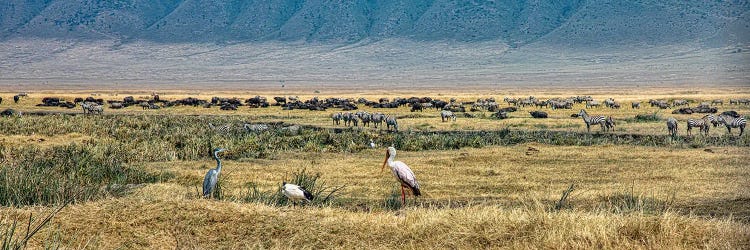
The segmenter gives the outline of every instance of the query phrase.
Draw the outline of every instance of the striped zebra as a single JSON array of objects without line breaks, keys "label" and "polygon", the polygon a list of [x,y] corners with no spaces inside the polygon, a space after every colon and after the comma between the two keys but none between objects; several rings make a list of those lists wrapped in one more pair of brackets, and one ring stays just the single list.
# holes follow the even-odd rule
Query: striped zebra
[{"label": "striped zebra", "polygon": [[601,130],[604,131],[605,130],[606,122],[606,118],[603,116],[599,115],[593,116],[589,116],[585,110],[581,109],[579,113],[578,112],[578,116],[582,117],[583,120],[586,125],[587,129],[587,130],[590,134],[590,126],[593,124],[598,124],[601,126]]},{"label": "striped zebra", "polygon": [[230,124],[221,125],[217,126],[211,123],[208,123],[209,128],[215,132],[218,133],[225,134],[229,134],[232,130],[232,125]]},{"label": "striped zebra", "polygon": [[740,130],[739,136],[742,136],[745,127],[747,122],[745,118],[743,117],[738,117],[736,118],[734,117],[721,114],[720,116],[719,114],[717,120],[725,125],[727,129],[729,134],[731,134],[731,128],[739,128]]},{"label": "striped zebra", "polygon": [[609,131],[611,129],[613,131],[616,124],[615,123],[614,119],[610,116],[606,118],[605,123],[605,131]]},{"label": "striped zebra", "polygon": [[371,116],[371,120],[374,125],[375,129],[376,127],[377,129],[380,124],[382,127],[382,123],[385,119],[386,118],[384,114],[380,113],[373,113]]},{"label": "striped zebra", "polygon": [[450,111],[446,110],[442,110],[444,111],[441,111],[441,118],[442,122],[444,122],[451,119],[455,122],[456,121],[456,117],[454,113]]},{"label": "striped zebra", "polygon": [[701,119],[705,119],[707,120],[715,127],[717,127],[719,125],[719,121],[717,120],[716,116],[712,114],[709,114],[705,116]]},{"label": "striped zebra", "polygon": [[395,116],[387,116],[385,120],[387,126],[387,130],[390,130],[391,127],[393,127],[395,132],[398,132],[398,125],[397,120]]},{"label": "striped zebra", "polygon": [[691,134],[692,128],[695,127],[700,128],[699,132],[704,132],[707,137],[710,128],[709,123],[710,123],[706,116],[700,119],[688,119],[687,122],[687,135],[690,136]]},{"label": "striped zebra", "polygon": [[340,121],[342,118],[342,113],[340,112],[336,113],[333,113],[331,116],[333,123],[333,125],[340,125]]},{"label": "striped zebra", "polygon": [[670,117],[667,121],[667,126],[668,130],[671,135],[671,136],[676,137],[678,132],[678,121],[674,118]]},{"label": "striped zebra", "polygon": [[266,124],[253,124],[245,123],[243,126],[244,129],[248,132],[260,132],[265,131],[269,129],[269,126]]},{"label": "striped zebra", "polygon": [[103,113],[103,109],[102,105],[97,105],[99,104],[89,102],[85,102],[81,104],[81,105],[84,114],[101,114]]}]

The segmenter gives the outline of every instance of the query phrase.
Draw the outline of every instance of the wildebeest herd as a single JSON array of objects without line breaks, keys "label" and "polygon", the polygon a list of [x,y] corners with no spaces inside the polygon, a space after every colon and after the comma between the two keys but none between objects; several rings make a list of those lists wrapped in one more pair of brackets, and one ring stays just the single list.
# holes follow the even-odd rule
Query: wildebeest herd
[{"label": "wildebeest herd", "polygon": [[[612,116],[590,115],[587,110],[605,107],[615,110],[622,108],[621,104],[612,98],[596,101],[590,96],[578,96],[563,98],[540,99],[533,96],[517,98],[509,97],[503,98],[504,107],[493,98],[481,98],[474,101],[460,102],[453,98],[446,101],[431,97],[387,98],[380,98],[375,101],[364,98],[340,98],[332,97],[323,99],[316,97],[305,100],[295,97],[275,96],[272,104],[264,96],[257,96],[245,99],[220,97],[216,97],[206,100],[190,97],[170,101],[161,99],[158,94],[154,93],[149,96],[137,99],[132,96],[127,96],[120,100],[107,100],[91,97],[79,98],[69,101],[56,97],[46,97],[36,106],[74,108],[80,104],[84,114],[103,114],[105,105],[110,109],[120,109],[138,105],[144,110],[180,106],[189,106],[209,108],[216,106],[221,110],[236,110],[240,107],[257,108],[280,107],[284,110],[299,110],[322,111],[329,109],[339,109],[343,111],[330,114],[333,126],[371,127],[382,128],[384,122],[387,130],[398,131],[398,118],[394,115],[358,110],[361,105],[375,109],[393,109],[406,106],[412,112],[438,111],[442,122],[457,120],[456,113],[464,113],[466,117],[474,117],[467,113],[467,106],[470,112],[493,112],[490,117],[500,119],[509,118],[509,113],[516,111],[520,108],[531,107],[538,109],[546,108],[554,110],[561,109],[573,109],[575,104],[585,104],[585,108],[570,116],[581,117],[589,132],[591,125],[599,125],[602,131],[608,131],[615,128],[615,120]],[[700,132],[707,134],[710,126],[725,125],[730,133],[732,128],[738,128],[742,136],[746,122],[744,117],[732,111],[715,115],[719,110],[715,105],[724,105],[724,100],[718,99],[700,102],[686,99],[656,100],[648,100],[651,107],[662,109],[674,108],[673,114],[706,113],[702,119],[687,119],[687,134],[691,136],[692,128],[698,128]],[[677,120],[670,117],[667,121],[667,129],[673,136],[677,134]],[[729,99],[729,105],[750,105],[750,98]],[[548,113],[541,110],[528,111],[532,118],[549,118]],[[15,104],[23,97],[28,97],[25,92],[12,96]],[[641,102],[631,102],[630,109],[641,109]],[[691,103],[699,103],[691,108]]]}]

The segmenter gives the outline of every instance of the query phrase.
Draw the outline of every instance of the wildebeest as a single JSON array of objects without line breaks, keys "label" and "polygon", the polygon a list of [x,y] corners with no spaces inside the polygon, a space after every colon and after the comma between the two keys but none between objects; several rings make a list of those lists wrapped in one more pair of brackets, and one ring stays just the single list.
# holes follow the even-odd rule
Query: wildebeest
[{"label": "wildebeest", "polygon": [[530,114],[533,118],[548,118],[548,114],[546,112],[540,111],[531,111]]},{"label": "wildebeest", "polygon": [[15,103],[17,104],[20,99],[20,96],[18,95],[14,95],[16,96],[13,96],[14,103]]},{"label": "wildebeest", "polygon": [[444,111],[441,111],[441,118],[442,122],[444,122],[451,119],[455,122],[456,121],[456,117],[454,113],[450,111],[446,110],[442,110]]},{"label": "wildebeest", "polygon": [[421,113],[423,110],[423,105],[420,103],[416,102],[411,104],[411,108],[410,112],[420,111]]},{"label": "wildebeest", "polygon": [[723,107],[723,100],[721,99],[714,99],[714,101],[713,99],[711,103],[712,105],[715,104],[721,104]]},{"label": "wildebeest", "polygon": [[0,104],[2,104],[3,99],[4,98],[0,97]]},{"label": "wildebeest", "polygon": [[6,109],[1,112],[0,111],[0,116],[6,117],[13,116],[18,116],[18,117],[22,116],[22,113],[13,109]]},{"label": "wildebeest", "polygon": [[615,124],[616,126],[614,119],[610,116],[606,118],[605,123],[605,131],[609,131],[610,129],[614,130]]},{"label": "wildebeest", "polygon": [[639,109],[640,107],[640,102],[632,102],[631,104],[631,108],[634,109]]}]

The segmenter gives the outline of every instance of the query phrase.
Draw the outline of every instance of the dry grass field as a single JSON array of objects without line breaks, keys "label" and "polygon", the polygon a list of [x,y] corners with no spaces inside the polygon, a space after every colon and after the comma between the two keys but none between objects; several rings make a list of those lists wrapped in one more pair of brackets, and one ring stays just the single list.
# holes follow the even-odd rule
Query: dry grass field
[{"label": "dry grass field", "polygon": [[[29,248],[153,249],[262,248],[282,249],[353,248],[391,249],[458,248],[568,249],[575,248],[639,249],[750,249],[750,135],[727,135],[725,127],[712,127],[709,136],[685,136],[685,121],[702,115],[676,115],[648,106],[648,99],[724,100],[718,111],[734,110],[747,116],[750,105],[728,105],[729,98],[750,98],[750,87],[662,88],[651,87],[639,90],[613,88],[461,89],[454,91],[437,89],[388,91],[312,89],[264,89],[257,91],[161,90],[160,98],[171,100],[192,97],[210,100],[212,96],[248,98],[260,94],[273,103],[272,96],[367,98],[425,96],[446,100],[473,101],[477,99],[534,96],[541,99],[588,95],[599,101],[612,97],[623,105],[622,109],[594,108],[589,113],[612,116],[618,121],[614,132],[601,133],[595,126],[589,136],[581,119],[569,116],[584,107],[578,103],[573,109],[523,108],[503,120],[490,118],[490,112],[471,112],[473,119],[460,114],[456,122],[440,122],[439,111],[409,112],[409,108],[375,109],[360,105],[360,109],[399,116],[399,134],[368,128],[335,130],[329,115],[340,110],[316,111],[241,107],[236,111],[179,106],[146,111],[136,106],[118,110],[105,109],[104,115],[33,115],[0,118],[0,233],[7,242],[22,241],[26,233],[29,215],[33,215],[32,228],[56,207],[67,205],[28,240]],[[40,112],[81,113],[81,108],[37,107],[43,97],[54,96],[70,100],[96,93],[96,98],[121,99],[126,96],[150,98],[151,91],[134,90],[106,91],[37,90],[13,104],[13,92],[0,93],[0,110],[11,108],[28,113]],[[393,144],[398,150],[397,159],[410,165],[421,185],[424,195],[401,204],[397,182],[388,170],[381,172],[386,147]],[[310,205],[293,206],[278,195],[281,183],[298,177],[317,178],[316,192],[340,188],[329,201],[315,200]],[[220,194],[216,199],[201,199],[199,193],[205,172],[216,165],[208,152],[212,147],[225,147]],[[296,133],[276,127],[256,134],[239,129],[223,134],[210,130],[206,123],[229,124],[281,122],[306,126]],[[679,138],[668,137],[665,121],[669,116],[679,119]],[[549,119],[531,119],[529,110],[548,111]],[[633,118],[639,114],[657,114],[657,121],[640,121]],[[641,101],[642,109],[630,109],[631,101]],[[371,138],[379,145],[373,150],[365,145]]]}]

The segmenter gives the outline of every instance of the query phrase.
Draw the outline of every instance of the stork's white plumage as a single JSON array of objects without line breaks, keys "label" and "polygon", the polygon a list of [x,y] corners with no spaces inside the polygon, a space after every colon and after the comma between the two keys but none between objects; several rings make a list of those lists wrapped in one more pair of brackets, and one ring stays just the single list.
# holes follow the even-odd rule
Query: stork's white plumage
[{"label": "stork's white plumage", "polygon": [[400,161],[395,161],[396,151],[394,147],[388,147],[386,154],[386,159],[381,169],[381,173],[383,171],[386,164],[390,167],[395,178],[401,183],[402,199],[402,203],[405,203],[405,188],[409,188],[415,197],[421,195],[420,187],[412,170],[404,163]]},{"label": "stork's white plumage", "polygon": [[303,188],[297,185],[284,182],[283,185],[282,190],[282,194],[284,195],[293,202],[301,201],[304,200],[308,202],[309,202],[313,199],[313,195]]},{"label": "stork's white plumage", "polygon": [[376,146],[373,140],[371,138],[369,144],[370,148],[374,149]]}]

